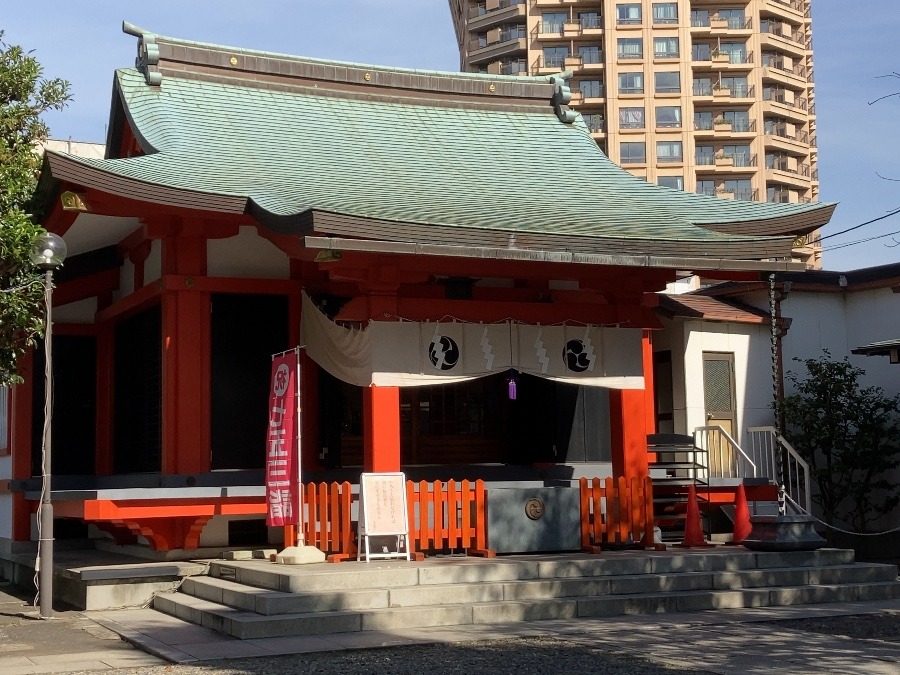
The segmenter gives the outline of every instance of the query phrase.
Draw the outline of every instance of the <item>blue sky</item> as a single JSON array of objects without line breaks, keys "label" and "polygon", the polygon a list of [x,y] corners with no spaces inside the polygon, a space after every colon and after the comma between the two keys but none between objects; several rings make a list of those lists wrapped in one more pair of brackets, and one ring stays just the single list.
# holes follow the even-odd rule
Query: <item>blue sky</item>
[{"label": "blue sky", "polygon": [[[222,0],[156,0],[150,3],[115,0],[0,0],[0,25],[6,41],[33,50],[49,76],[66,78],[73,84],[74,100],[65,111],[46,116],[54,137],[90,141],[104,141],[114,68],[132,65],[137,39],[120,32],[123,19],[157,33],[193,40],[330,59],[428,69],[458,70],[459,58],[446,0]],[[821,200],[841,202],[825,236],[900,209],[900,182],[879,179],[878,174],[900,180],[900,97],[892,97],[875,104],[869,102],[900,89],[900,78],[884,77],[900,70],[900,57],[894,45],[900,30],[899,0],[816,0],[813,4],[815,75]],[[900,213],[851,233],[826,239],[825,268],[840,270],[900,262],[900,235],[833,250],[831,246],[900,231]]]}]

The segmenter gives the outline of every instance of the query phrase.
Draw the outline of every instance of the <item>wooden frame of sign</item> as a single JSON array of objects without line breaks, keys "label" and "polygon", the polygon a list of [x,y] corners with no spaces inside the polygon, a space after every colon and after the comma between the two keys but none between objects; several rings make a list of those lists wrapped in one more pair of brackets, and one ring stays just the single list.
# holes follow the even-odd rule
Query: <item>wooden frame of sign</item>
[{"label": "wooden frame of sign", "polygon": [[[361,473],[360,486],[359,542],[357,549],[357,561],[364,555],[366,562],[376,559],[387,559],[402,558],[410,561],[405,474],[399,473]],[[385,538],[378,543],[382,551],[372,552],[370,539],[374,537]],[[395,550],[391,550],[382,541],[389,541],[390,536],[395,538]]]}]

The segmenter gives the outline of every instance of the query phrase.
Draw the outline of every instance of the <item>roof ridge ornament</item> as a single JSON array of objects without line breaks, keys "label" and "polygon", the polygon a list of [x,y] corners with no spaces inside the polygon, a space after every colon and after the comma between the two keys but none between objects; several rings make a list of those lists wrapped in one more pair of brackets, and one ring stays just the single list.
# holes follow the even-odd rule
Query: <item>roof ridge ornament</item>
[{"label": "roof ridge ornament", "polygon": [[160,86],[162,81],[162,74],[159,70],[158,65],[160,56],[155,34],[123,20],[122,29],[124,33],[138,37],[137,54],[134,67],[143,72],[147,84],[154,86]]},{"label": "roof ridge ornament", "polygon": [[576,111],[569,109],[568,106],[572,98],[572,93],[567,81],[575,74],[570,69],[550,77],[550,81],[553,86],[553,94],[551,98],[551,104],[559,120],[565,124],[573,124],[577,116]]}]

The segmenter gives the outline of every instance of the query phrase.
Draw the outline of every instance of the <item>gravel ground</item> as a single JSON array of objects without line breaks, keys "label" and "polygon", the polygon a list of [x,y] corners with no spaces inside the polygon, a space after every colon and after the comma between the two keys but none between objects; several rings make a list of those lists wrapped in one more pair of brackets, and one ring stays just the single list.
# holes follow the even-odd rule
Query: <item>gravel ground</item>
[{"label": "gravel ground", "polygon": [[[578,675],[582,674],[609,675],[682,675],[689,672],[701,675],[719,672],[667,667],[610,650],[610,644],[589,645],[582,639],[562,636],[500,640],[452,644],[437,644],[232,660],[103,671],[103,675],[461,675],[532,675],[551,674]],[[854,640],[877,641],[891,643],[900,642],[900,611],[871,614],[753,623],[754,627],[771,623],[773,630],[786,629],[838,636]],[[747,650],[752,653],[753,645],[748,645]]]},{"label": "gravel ground", "polygon": [[233,660],[132,669],[103,670],[103,675],[283,675],[479,675],[547,675],[564,673],[568,675],[681,675],[703,671],[675,669],[658,666],[640,660],[613,656],[598,648],[589,647],[579,642],[547,637],[450,644],[438,644]]},{"label": "gravel ground", "polygon": [[900,642],[900,612],[884,612],[879,614],[868,615],[828,617],[824,618],[779,621],[771,622],[782,628],[860,639],[878,640],[889,642]]}]

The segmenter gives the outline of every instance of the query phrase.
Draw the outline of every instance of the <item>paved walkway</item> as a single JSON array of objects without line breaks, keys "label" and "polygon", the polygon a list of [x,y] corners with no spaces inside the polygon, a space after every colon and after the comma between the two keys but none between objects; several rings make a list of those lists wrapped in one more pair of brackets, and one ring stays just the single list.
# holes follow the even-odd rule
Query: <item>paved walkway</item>
[{"label": "paved walkway", "polygon": [[581,644],[622,656],[639,655],[659,665],[716,673],[758,673],[771,672],[810,673],[833,672],[856,674],[900,673],[900,643],[848,638],[788,629],[768,621],[783,619],[815,618],[891,611],[900,614],[900,600],[625,617],[547,621],[526,624],[461,626],[317,636],[237,640],[145,608],[84,612],[60,612],[58,618],[42,622],[35,610],[7,588],[0,587],[0,674],[17,675],[148,667],[174,663],[188,664],[224,658],[258,657],[433,643],[453,643],[523,637],[559,638],[569,644]]}]

